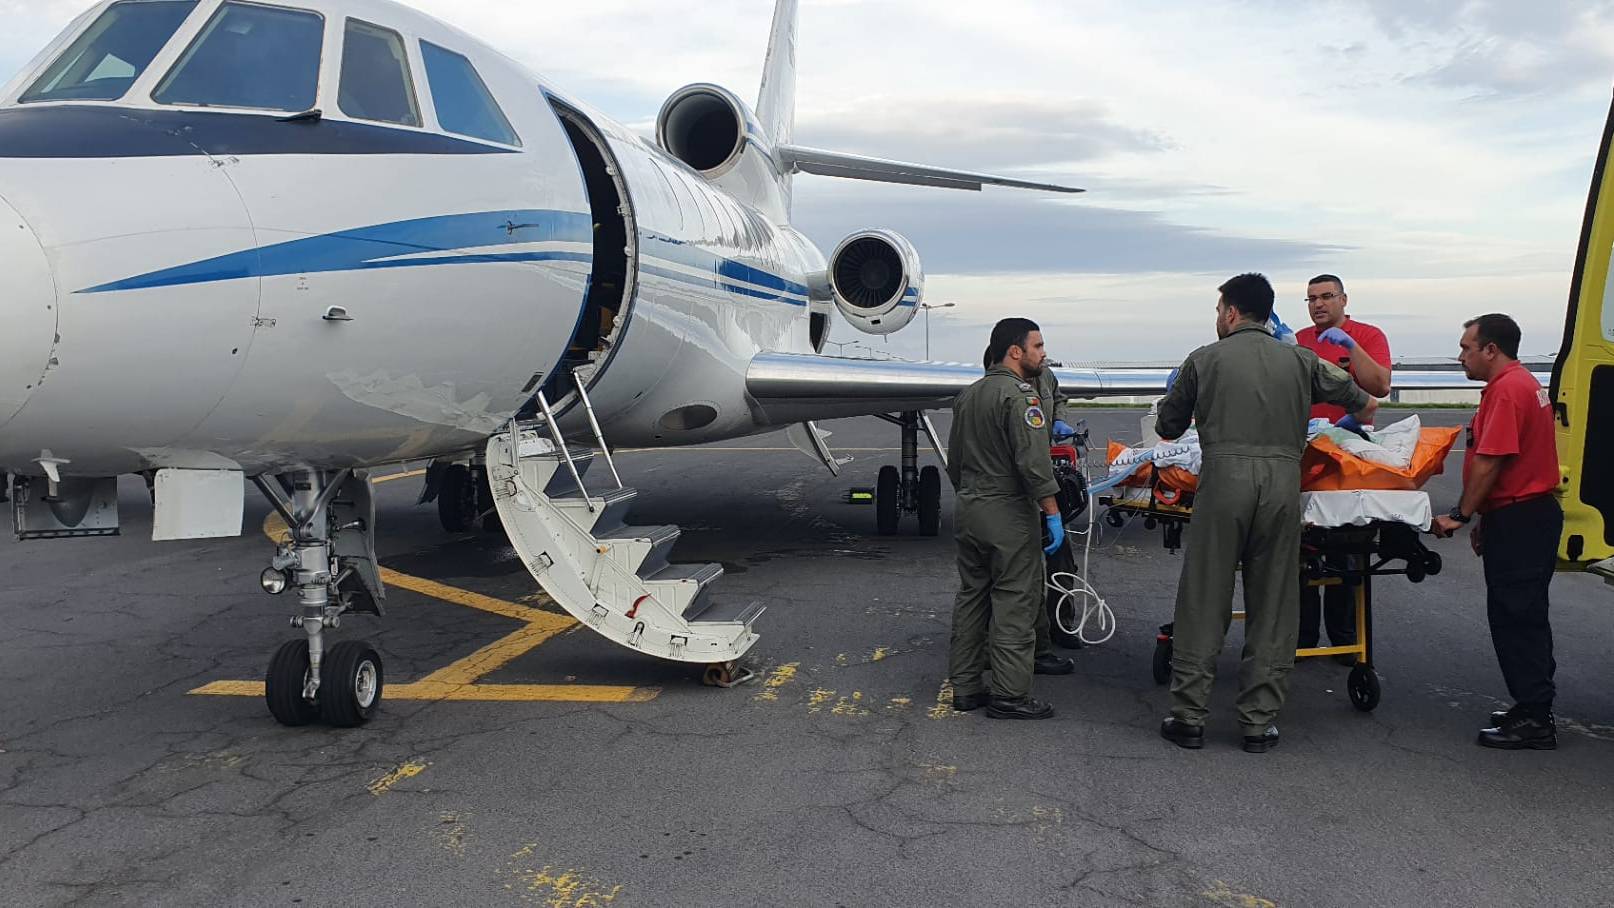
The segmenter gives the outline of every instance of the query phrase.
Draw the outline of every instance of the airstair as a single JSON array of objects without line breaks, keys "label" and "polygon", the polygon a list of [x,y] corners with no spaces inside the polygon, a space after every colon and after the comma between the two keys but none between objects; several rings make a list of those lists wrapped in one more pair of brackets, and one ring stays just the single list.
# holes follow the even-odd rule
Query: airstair
[{"label": "airstair", "polygon": [[[559,431],[548,401],[539,394],[540,420],[512,423],[489,439],[485,460],[496,510],[518,555],[545,592],[583,625],[622,646],[665,659],[707,665],[706,683],[726,685],[743,679],[734,664],[759,639],[751,625],[766,607],[760,602],[730,602],[713,597],[711,586],[724,572],[718,564],[672,564],[668,557],[681,532],[677,526],[630,526],[625,518],[638,492],[623,486],[581,382],[578,390],[599,450],[573,450]],[[612,476],[591,489],[585,484],[585,474],[596,459],[604,459]]]}]

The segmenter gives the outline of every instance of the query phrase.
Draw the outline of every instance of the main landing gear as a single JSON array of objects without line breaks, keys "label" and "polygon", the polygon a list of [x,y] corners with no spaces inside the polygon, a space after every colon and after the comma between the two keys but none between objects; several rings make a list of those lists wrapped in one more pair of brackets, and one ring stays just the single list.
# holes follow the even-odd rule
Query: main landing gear
[{"label": "main landing gear", "polygon": [[479,527],[485,532],[496,532],[501,529],[488,480],[485,462],[478,458],[468,463],[434,461],[428,469],[428,474],[419,504],[436,500],[441,527],[447,532],[456,534],[471,531]]},{"label": "main landing gear", "polygon": [[265,675],[265,697],[270,712],[282,725],[299,726],[320,720],[337,727],[353,727],[367,723],[380,705],[384,684],[383,660],[372,645],[361,641],[341,641],[326,651],[324,631],[339,629],[344,614],[363,611],[381,616],[384,591],[376,563],[373,540],[374,508],[367,473],[352,470],[328,471],[307,470],[253,478],[284,521],[289,533],[260,579],[265,591],[275,595],[294,588],[302,611],[291,619],[291,625],[304,631],[304,638],[287,641],[275,651]]},{"label": "main landing gear", "polygon": [[901,467],[888,465],[881,468],[878,474],[875,499],[877,530],[880,535],[895,535],[903,513],[917,515],[920,536],[938,536],[940,525],[942,478],[940,469],[935,466],[918,467],[918,435],[922,428],[938,458],[945,464],[945,455],[928,415],[921,411],[905,411],[896,416],[882,415],[878,417],[901,428]]}]

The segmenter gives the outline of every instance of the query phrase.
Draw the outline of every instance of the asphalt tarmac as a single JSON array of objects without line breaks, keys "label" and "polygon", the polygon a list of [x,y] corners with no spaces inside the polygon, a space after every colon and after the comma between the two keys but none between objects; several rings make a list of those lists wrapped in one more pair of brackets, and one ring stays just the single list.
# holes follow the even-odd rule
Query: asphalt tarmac
[{"label": "asphalt tarmac", "polygon": [[[386,619],[348,618],[336,639],[371,639],[384,657],[389,688],[419,680],[494,646],[475,683],[546,693],[494,702],[395,698],[363,729],[280,728],[258,697],[191,694],[198,689],[251,694],[294,606],[256,589],[272,547],[259,531],[268,508],[252,500],[242,538],[197,544],[149,542],[150,509],[140,482],[123,484],[124,536],[0,546],[0,901],[7,905],[483,905],[608,906],[1137,905],[1604,905],[1614,884],[1614,676],[1614,589],[1583,575],[1554,583],[1561,741],[1558,752],[1494,752],[1472,742],[1489,709],[1508,705],[1486,628],[1482,574],[1464,539],[1434,543],[1447,568],[1418,586],[1392,576],[1376,585],[1375,646],[1384,699],[1372,714],[1352,709],[1342,667],[1323,659],[1297,665],[1277,751],[1243,754],[1230,704],[1240,630],[1232,630],[1204,751],[1182,751],[1156,736],[1167,698],[1149,671],[1156,625],[1170,619],[1179,561],[1139,524],[1102,534],[1089,573],[1118,616],[1113,640],[1078,652],[1075,676],[1037,678],[1036,692],[1059,710],[1049,722],[1003,722],[947,710],[943,686],[954,575],[950,517],[937,538],[874,536],[874,509],[841,501],[896,455],[896,429],[871,419],[832,423],[832,444],[857,458],[837,480],[775,435],[703,448],[621,455],[623,479],[641,490],[634,522],[685,527],[673,560],[723,562],[723,593],[768,601],[750,663],[759,680],[729,690],[702,687],[698,668],[654,661],[573,627],[533,645],[496,646],[533,614],[552,623],[535,584],[499,537],[444,534],[411,476],[378,485],[381,560],[395,575]],[[1136,440],[1139,411],[1092,410],[1094,439]],[[1442,510],[1456,499],[1457,455],[1428,489]],[[1433,410],[1428,422],[1453,424],[1467,414]]]}]

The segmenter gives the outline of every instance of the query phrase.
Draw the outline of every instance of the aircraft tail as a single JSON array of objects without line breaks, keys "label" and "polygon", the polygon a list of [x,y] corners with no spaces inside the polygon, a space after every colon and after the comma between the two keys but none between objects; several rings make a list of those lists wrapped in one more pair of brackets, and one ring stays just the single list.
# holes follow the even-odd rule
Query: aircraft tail
[{"label": "aircraft tail", "polygon": [[776,147],[786,145],[792,141],[795,116],[796,64],[796,41],[799,0],[777,0],[756,110],[756,116],[770,143]]}]

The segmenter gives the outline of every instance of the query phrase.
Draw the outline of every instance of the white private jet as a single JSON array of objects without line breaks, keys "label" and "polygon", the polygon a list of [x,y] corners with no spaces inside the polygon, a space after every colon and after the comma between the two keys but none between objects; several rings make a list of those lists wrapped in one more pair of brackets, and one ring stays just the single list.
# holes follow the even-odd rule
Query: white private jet
[{"label": "white private jet", "polygon": [[[268,708],[281,723],[362,724],[382,699],[382,659],[361,641],[324,645],[345,612],[382,612],[368,469],[432,458],[430,485],[449,523],[495,509],[536,581],[567,611],[611,641],[667,659],[707,664],[718,681],[753,644],[758,605],[715,602],[708,593],[721,568],[667,563],[677,527],[631,527],[623,520],[634,493],[617,481],[584,483],[585,466],[611,445],[678,446],[789,428],[833,470],[836,464],[812,420],[880,413],[903,426],[903,467],[881,469],[878,512],[884,533],[907,511],[933,534],[940,516],[940,472],[915,464],[924,410],[943,407],[980,372],[975,365],[879,362],[821,356],[834,311],[863,332],[889,334],[913,320],[925,288],[916,249],[892,231],[857,230],[826,257],[789,224],[795,172],[971,190],[990,185],[1069,193],[1064,187],[816,150],[793,144],[796,0],[779,0],[756,110],[715,84],[680,88],[661,108],[654,145],[465,33],[388,0],[110,0],[82,15],[0,92],[0,305],[0,465],[21,539],[115,534],[117,475],[143,474],[154,493],[154,539],[177,540],[239,535],[248,478],[291,528],[261,580],[266,591],[296,590],[302,634],[276,651],[266,675]],[[1165,370],[1059,373],[1073,397],[1160,392]]]}]

